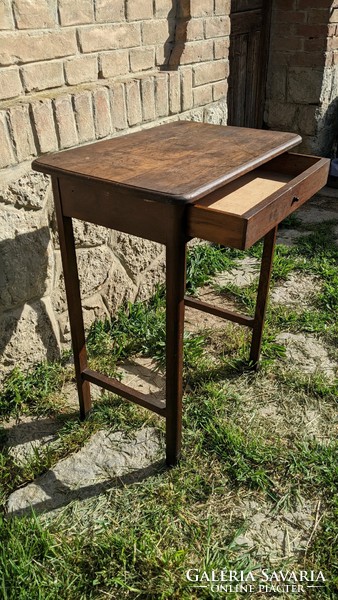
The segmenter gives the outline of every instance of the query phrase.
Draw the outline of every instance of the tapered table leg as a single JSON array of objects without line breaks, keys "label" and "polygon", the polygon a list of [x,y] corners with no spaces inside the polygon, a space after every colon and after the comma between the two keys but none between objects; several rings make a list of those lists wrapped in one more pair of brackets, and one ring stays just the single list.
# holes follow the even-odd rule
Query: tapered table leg
[{"label": "tapered table leg", "polygon": [[87,366],[87,358],[84,327],[81,302],[79,280],[78,275],[72,219],[63,215],[62,206],[58,182],[57,178],[53,178],[53,190],[56,210],[59,238],[66,292],[72,340],[76,378],[80,408],[80,416],[83,420],[91,408],[90,383],[82,378],[82,373]]},{"label": "tapered table leg", "polygon": [[274,227],[264,238],[264,243],[260,274],[257,297],[254,321],[251,347],[250,354],[250,361],[257,370],[259,360],[262,341],[262,337],[268,297],[272,268],[276,237],[278,227]]},{"label": "tapered table leg", "polygon": [[177,227],[176,235],[171,238],[166,247],[166,461],[169,466],[174,466],[180,457],[181,447],[182,413],[182,388],[183,354],[184,305],[186,258],[186,241]]}]

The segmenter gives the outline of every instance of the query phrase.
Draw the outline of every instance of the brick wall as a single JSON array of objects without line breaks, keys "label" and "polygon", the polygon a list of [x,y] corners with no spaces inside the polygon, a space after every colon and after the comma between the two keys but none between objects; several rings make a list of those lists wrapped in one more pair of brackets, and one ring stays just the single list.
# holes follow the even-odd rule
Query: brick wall
[{"label": "brick wall", "polygon": [[[9,370],[15,365],[25,366],[38,360],[57,357],[62,346],[69,344],[70,338],[59,249],[49,179],[30,170],[31,160],[37,155],[127,133],[137,129],[180,118],[225,123],[229,35],[229,0],[46,0],[0,0],[0,330],[0,372]],[[145,298],[151,293],[156,282],[163,277],[163,247],[142,240],[78,222],[75,224],[85,320],[87,327],[95,317],[106,315],[125,299]]]},{"label": "brick wall", "polygon": [[299,150],[316,154],[331,155],[334,139],[338,134],[338,2],[330,0],[318,0],[312,4],[305,0],[274,0],[273,4],[269,69],[265,121],[273,129],[284,129],[300,133],[303,138],[303,143]]}]

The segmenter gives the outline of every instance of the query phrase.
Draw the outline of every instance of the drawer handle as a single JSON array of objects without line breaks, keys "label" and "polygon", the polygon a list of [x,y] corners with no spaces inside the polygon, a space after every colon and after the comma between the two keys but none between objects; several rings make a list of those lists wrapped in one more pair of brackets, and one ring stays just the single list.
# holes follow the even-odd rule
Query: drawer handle
[{"label": "drawer handle", "polygon": [[294,196],[292,200],[291,205],[295,204],[295,203],[299,202],[299,197],[295,196]]}]

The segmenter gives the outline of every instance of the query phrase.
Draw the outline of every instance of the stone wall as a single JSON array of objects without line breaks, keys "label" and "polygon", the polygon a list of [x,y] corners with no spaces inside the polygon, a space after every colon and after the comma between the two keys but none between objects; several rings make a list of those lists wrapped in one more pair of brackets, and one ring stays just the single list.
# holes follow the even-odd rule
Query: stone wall
[{"label": "stone wall", "polygon": [[[26,367],[40,360],[57,358],[62,347],[69,347],[70,337],[58,241],[49,178],[31,171],[31,160],[37,155],[127,133],[145,127],[176,119],[193,119],[225,124],[229,35],[229,1],[214,0],[0,0],[0,357],[0,372],[10,371],[15,365]],[[97,317],[109,315],[122,301],[148,297],[163,274],[163,249],[160,245],[75,221],[76,240],[86,327]]]},{"label": "stone wall", "polygon": [[273,0],[271,39],[265,121],[273,129],[294,131],[303,136],[303,144],[298,150],[315,154],[331,156],[334,141],[338,133],[338,0],[319,0],[311,4],[306,0]]}]

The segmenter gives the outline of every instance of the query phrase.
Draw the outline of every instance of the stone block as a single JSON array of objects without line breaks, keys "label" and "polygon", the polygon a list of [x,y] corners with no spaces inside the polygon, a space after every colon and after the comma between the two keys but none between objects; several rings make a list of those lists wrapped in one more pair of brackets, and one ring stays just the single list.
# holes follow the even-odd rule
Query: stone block
[{"label": "stone block", "polygon": [[18,29],[34,29],[51,28],[56,25],[55,13],[53,13],[50,3],[46,0],[14,0],[13,5],[14,14],[15,14],[16,25]]},{"label": "stone block", "polygon": [[218,37],[227,36],[230,34],[230,17],[214,17],[206,20],[205,25],[205,38],[214,38]]},{"label": "stone block", "polygon": [[111,117],[110,112],[110,104],[109,91],[105,88],[101,88],[93,91],[93,98],[94,120],[96,135],[97,138],[107,137],[111,133],[112,129]]},{"label": "stone block", "polygon": [[103,245],[107,243],[110,237],[110,230],[105,227],[97,225],[87,222],[75,219],[73,221],[75,243],[76,247],[87,248],[92,248]]},{"label": "stone block", "polygon": [[191,2],[191,16],[194,17],[199,17],[204,16],[202,17],[213,16],[214,4],[213,0],[193,0],[193,2]]},{"label": "stone block", "polygon": [[21,82],[18,68],[9,68],[0,70],[0,100],[13,98],[19,96],[22,90],[22,86]]},{"label": "stone block", "polygon": [[12,146],[10,139],[5,112],[0,112],[0,137],[1,141],[0,152],[0,168],[6,167],[16,163],[16,158],[15,158]]},{"label": "stone block", "polygon": [[73,98],[75,118],[78,134],[79,143],[84,143],[95,139],[95,134],[92,99],[92,95],[90,91],[85,91],[75,95]]},{"label": "stone block", "polygon": [[137,72],[154,68],[155,64],[155,51],[153,47],[148,48],[139,48],[130,50],[130,64],[132,72]]},{"label": "stone block", "polygon": [[296,115],[298,110],[298,106],[293,103],[281,103],[277,102],[269,101],[267,105],[267,118],[266,120],[269,126],[269,127],[282,130],[291,131],[295,130]]},{"label": "stone block", "polygon": [[212,86],[210,85],[204,85],[206,86],[201,86],[197,88],[193,89],[193,100],[194,106],[202,106],[212,102],[213,98],[212,91]]},{"label": "stone block", "polygon": [[60,22],[62,26],[67,26],[71,25],[92,23],[94,20],[94,15],[93,0],[59,0],[58,5],[59,12],[60,18]]},{"label": "stone block", "polygon": [[25,66],[21,69],[25,90],[30,92],[59,87],[64,84],[63,67],[62,61],[50,61],[46,62],[40,62],[36,64],[32,64]]},{"label": "stone block", "polygon": [[55,111],[55,118],[60,148],[67,148],[78,144],[78,140],[75,119],[71,100],[71,96],[61,96],[53,100]]},{"label": "stone block", "polygon": [[227,95],[228,87],[228,82],[226,81],[222,81],[215,83],[213,86],[213,101],[216,101],[226,99]]},{"label": "stone block", "polygon": [[181,97],[180,80],[180,76],[177,71],[173,71],[168,73],[169,79],[169,110],[170,114],[175,114],[179,112],[181,108]]},{"label": "stone block", "polygon": [[140,20],[153,19],[153,0],[127,0],[127,18],[129,21]]},{"label": "stone block", "polygon": [[8,65],[16,63],[23,63],[47,60],[76,54],[77,50],[76,36],[74,30],[56,30],[52,31],[45,31],[30,33],[22,32],[4,33],[0,33],[0,62],[4,65]]},{"label": "stone block", "polygon": [[168,20],[153,20],[151,21],[145,21],[142,25],[142,40],[144,45],[150,45],[163,44],[169,40],[173,40],[174,23],[171,19],[168,23]]},{"label": "stone block", "polygon": [[165,252],[163,251],[157,259],[150,266],[143,274],[138,283],[138,288],[137,295],[135,299],[137,301],[143,301],[149,299],[154,293],[157,285],[165,283],[165,274],[166,270],[165,263]]},{"label": "stone block", "polygon": [[48,298],[44,298],[25,305],[10,312],[3,313],[0,317],[0,326],[2,333],[0,344],[0,352],[1,356],[0,371],[3,374],[11,371],[15,366],[25,370],[37,363],[47,360],[56,360],[60,357],[59,336],[50,302]]},{"label": "stone block", "polygon": [[194,86],[198,86],[203,85],[207,83],[216,81],[223,80],[227,77],[228,73],[228,65],[223,61],[213,61],[215,62],[196,65],[193,69],[194,81]]},{"label": "stone block", "polygon": [[140,25],[135,23],[120,23],[122,24],[103,25],[90,28],[84,28],[79,30],[79,34],[81,50],[85,53],[111,49],[128,48],[139,46],[141,42]]},{"label": "stone block", "polygon": [[30,300],[42,297],[47,290],[47,281],[50,276],[51,265],[48,250],[50,243],[50,233],[47,225],[41,226],[34,211],[16,210],[11,207],[11,210],[3,209],[0,214],[1,247],[0,260],[0,306],[2,310],[8,310],[14,307],[20,306]]},{"label": "stone block", "polygon": [[138,80],[133,80],[126,83],[126,93],[128,124],[132,126],[142,123],[142,111],[140,93],[140,84]]},{"label": "stone block", "polygon": [[17,208],[23,208],[26,210],[39,210],[43,208],[51,191],[50,180],[48,176],[46,175],[30,171],[30,172],[16,180],[16,179],[6,187],[0,191],[0,201],[12,205]]},{"label": "stone block", "polygon": [[95,16],[97,22],[112,22],[121,21],[125,20],[125,0],[95,0]]},{"label": "stone block", "polygon": [[33,102],[31,106],[32,114],[32,118],[40,153],[52,152],[58,149],[58,143],[55,128],[52,105],[50,100],[38,100],[40,101]]},{"label": "stone block", "polygon": [[226,125],[227,121],[227,105],[225,101],[219,103],[208,106],[204,109],[204,121],[208,123],[220,125]]},{"label": "stone block", "polygon": [[220,16],[220,15],[224,16],[228,16],[230,14],[231,4],[231,0],[215,0],[215,4],[214,13],[216,16]]},{"label": "stone block", "polygon": [[189,20],[181,19],[177,21],[175,36],[175,40],[184,42],[189,41],[200,40],[204,38],[204,19],[193,19]]},{"label": "stone block", "polygon": [[224,37],[226,38],[218,38],[214,40],[214,57],[216,60],[221,59],[226,59],[228,58],[230,42],[230,38],[228,37]]},{"label": "stone block", "polygon": [[318,103],[320,99],[323,79],[323,74],[322,70],[316,70],[312,68],[305,68],[295,67],[289,69],[288,76],[287,98],[289,103],[307,104]]},{"label": "stone block", "polygon": [[145,274],[157,258],[163,254],[163,245],[135,236],[130,235],[120,232],[114,231],[110,245],[115,255],[119,260],[126,272],[133,282],[138,284],[142,279]]},{"label": "stone block", "polygon": [[10,0],[0,0],[0,30],[13,29],[14,29],[14,22],[12,13]]},{"label": "stone block", "polygon": [[191,67],[181,68],[181,84],[182,106],[182,110],[185,111],[191,109],[193,106],[192,83],[192,71]]},{"label": "stone block", "polygon": [[202,40],[204,41],[188,42],[185,44],[175,44],[172,54],[170,58],[170,64],[175,65],[183,65],[206,61],[212,61],[214,52],[213,44],[212,40]]},{"label": "stone block", "polygon": [[107,78],[114,77],[127,74],[129,71],[129,61],[128,50],[117,50],[107,53],[101,54],[100,59],[100,71],[103,78]]},{"label": "stone block", "polygon": [[32,129],[29,114],[29,109],[28,105],[20,105],[11,108],[9,111],[9,117],[10,129],[14,146],[18,161],[21,162],[36,154],[36,152]]},{"label": "stone block", "polygon": [[149,77],[141,80],[141,89],[142,105],[142,109],[143,121],[151,121],[155,120],[156,113],[155,110],[155,85],[153,77]]},{"label": "stone block", "polygon": [[271,68],[268,79],[267,86],[267,98],[270,98],[275,101],[280,102],[286,102],[287,90],[287,71],[286,67],[279,67]]},{"label": "stone block", "polygon": [[126,102],[125,91],[125,87],[123,83],[116,83],[112,88],[112,96],[111,100],[112,106],[112,120],[114,129],[118,130],[122,130],[126,129],[128,125],[127,120]]},{"label": "stone block", "polygon": [[158,117],[168,116],[169,112],[169,104],[168,81],[168,77],[166,73],[162,75],[158,75],[155,79],[155,101],[156,113]]},{"label": "stone block", "polygon": [[155,0],[155,15],[153,15],[157,18],[175,18],[176,14],[176,7],[172,5],[174,4],[172,0]]},{"label": "stone block", "polygon": [[114,259],[112,264],[106,286],[102,291],[102,296],[109,309],[110,314],[113,315],[121,305],[126,302],[134,302],[137,292],[137,287],[130,278],[126,271],[118,260]]},{"label": "stone block", "polygon": [[72,59],[64,63],[66,82],[70,85],[76,85],[87,82],[96,81],[98,76],[98,71],[97,56],[86,56]]}]

